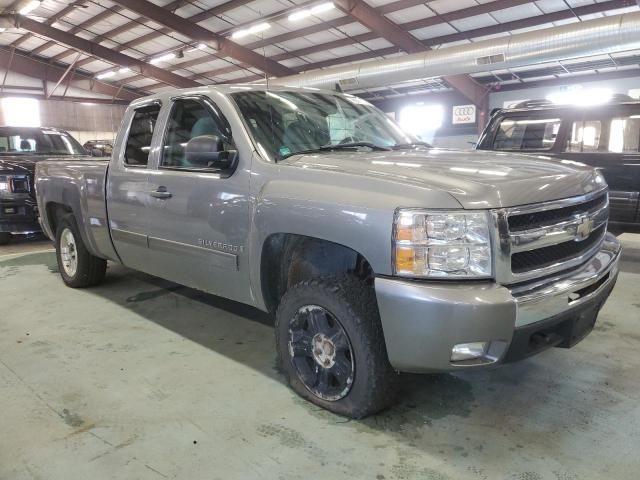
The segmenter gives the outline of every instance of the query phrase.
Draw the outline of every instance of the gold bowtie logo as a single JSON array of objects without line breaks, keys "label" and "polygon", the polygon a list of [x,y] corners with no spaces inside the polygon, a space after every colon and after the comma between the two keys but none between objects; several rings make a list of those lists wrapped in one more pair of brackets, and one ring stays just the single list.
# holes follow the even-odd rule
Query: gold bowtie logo
[{"label": "gold bowtie logo", "polygon": [[576,231],[576,236],[575,240],[580,241],[584,240],[589,237],[593,229],[593,219],[585,217],[583,217],[580,222],[577,226]]}]

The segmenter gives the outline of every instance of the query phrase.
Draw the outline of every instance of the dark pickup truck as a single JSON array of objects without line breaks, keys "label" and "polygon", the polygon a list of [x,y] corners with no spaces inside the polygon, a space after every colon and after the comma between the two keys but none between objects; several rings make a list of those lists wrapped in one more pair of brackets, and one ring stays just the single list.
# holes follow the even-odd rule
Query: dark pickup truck
[{"label": "dark pickup truck", "polygon": [[8,243],[13,235],[20,235],[36,233],[42,231],[39,222],[34,187],[34,173],[36,163],[41,160],[49,160],[87,157],[87,151],[67,132],[52,128],[0,127],[0,245]]},{"label": "dark pickup truck", "polygon": [[579,162],[596,168],[602,173],[609,186],[610,222],[622,226],[640,227],[640,102],[619,94],[607,103],[589,106],[573,105],[559,105],[544,101],[531,101],[518,104],[513,108],[496,110],[476,146],[480,150],[491,150],[505,152],[529,153],[554,158],[561,162]]}]

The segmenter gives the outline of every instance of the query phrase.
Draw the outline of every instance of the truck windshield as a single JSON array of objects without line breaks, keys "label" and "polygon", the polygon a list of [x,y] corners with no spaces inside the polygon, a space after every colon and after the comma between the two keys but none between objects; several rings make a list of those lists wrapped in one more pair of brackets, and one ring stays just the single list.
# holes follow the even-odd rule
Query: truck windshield
[{"label": "truck windshield", "polygon": [[41,128],[0,127],[0,155],[86,155],[86,152],[78,142],[66,132]]},{"label": "truck windshield", "polygon": [[279,91],[247,91],[231,94],[262,154],[267,154],[272,159],[280,160],[298,153],[317,151],[329,151],[337,149],[357,149],[361,148],[380,149],[402,148],[412,145],[424,145],[424,143],[404,132],[385,114],[360,98],[354,96],[308,91]]}]

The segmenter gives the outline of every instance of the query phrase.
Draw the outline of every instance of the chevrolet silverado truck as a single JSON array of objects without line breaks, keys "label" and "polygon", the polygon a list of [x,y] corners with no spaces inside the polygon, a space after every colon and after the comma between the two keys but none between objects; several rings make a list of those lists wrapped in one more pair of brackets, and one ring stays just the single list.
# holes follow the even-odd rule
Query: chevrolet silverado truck
[{"label": "chevrolet silverado truck", "polygon": [[607,232],[608,190],[600,173],[579,163],[508,153],[437,150],[404,133],[389,117],[358,97],[319,90],[249,85],[231,85],[172,91],[135,101],[126,112],[110,162],[39,162],[36,171],[36,189],[43,230],[55,242],[61,278],[70,287],[89,287],[102,281],[109,261],[274,313],[276,346],[280,366],[294,392],[335,413],[356,418],[374,413],[392,404],[397,372],[441,372],[471,370],[519,360],[551,347],[571,347],[588,334],[616,281],[621,248],[616,238]]},{"label": "chevrolet silverado truck", "polygon": [[41,232],[35,198],[33,175],[36,163],[44,159],[68,159],[76,157],[86,156],[86,152],[73,137],[64,131],[50,128],[0,127],[0,245],[8,244],[13,235],[24,235]]}]

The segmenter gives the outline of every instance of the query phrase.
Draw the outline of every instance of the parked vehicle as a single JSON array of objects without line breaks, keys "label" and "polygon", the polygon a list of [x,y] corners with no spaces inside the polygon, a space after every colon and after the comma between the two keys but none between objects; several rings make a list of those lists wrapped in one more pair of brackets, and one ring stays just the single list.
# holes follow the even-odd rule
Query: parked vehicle
[{"label": "parked vehicle", "polygon": [[35,197],[33,176],[36,163],[43,159],[55,159],[86,156],[86,153],[76,140],[65,131],[48,128],[0,127],[0,245],[8,244],[12,235],[33,234],[41,231],[38,219],[38,215]]},{"label": "parked vehicle", "polygon": [[110,162],[40,162],[36,174],[38,203],[44,232],[55,241],[61,277],[70,287],[89,287],[103,280],[107,260],[275,313],[278,360],[292,388],[301,396],[338,414],[361,418],[392,403],[396,372],[435,372],[473,369],[521,359],[553,346],[571,347],[589,333],[617,278],[620,243],[606,231],[609,205],[604,177],[589,167],[513,154],[436,150],[405,134],[388,116],[357,97],[318,90],[231,85],[163,93],[134,102],[127,110]]},{"label": "parked vehicle", "polygon": [[113,146],[111,140],[88,140],[83,146],[86,151],[97,157],[108,157],[112,155],[113,150]]},{"label": "parked vehicle", "polygon": [[481,150],[493,150],[507,152],[525,152],[539,154],[563,160],[576,161],[598,168],[604,176],[610,189],[611,222],[640,226],[640,103],[626,96],[618,96],[617,101],[608,104],[587,107],[581,106],[558,105],[545,101],[525,102],[509,109],[501,109],[495,112],[480,139],[477,148]]}]

